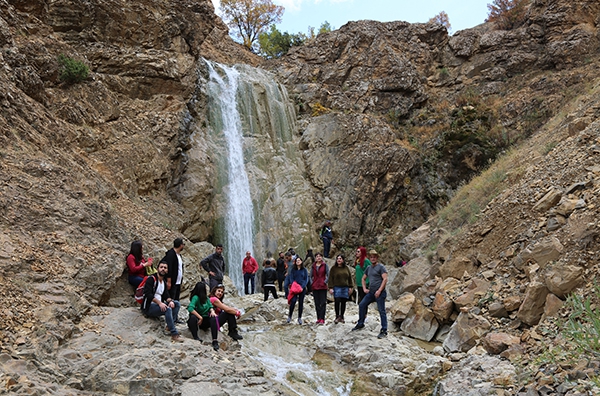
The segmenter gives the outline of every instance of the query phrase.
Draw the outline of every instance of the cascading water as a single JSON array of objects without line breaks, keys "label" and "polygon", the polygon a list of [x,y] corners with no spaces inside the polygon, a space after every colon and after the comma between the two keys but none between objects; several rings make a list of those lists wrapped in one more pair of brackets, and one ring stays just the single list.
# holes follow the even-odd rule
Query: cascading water
[{"label": "cascading water", "polygon": [[[213,126],[216,125],[220,126],[220,131],[214,131],[224,136],[226,145],[227,179],[224,193],[227,198],[227,206],[224,218],[225,237],[224,246],[225,257],[229,276],[241,294],[243,290],[243,278],[241,270],[241,264],[246,251],[253,251],[253,206],[250,193],[250,185],[244,162],[242,123],[236,100],[238,86],[239,72],[233,68],[221,65],[214,65],[208,62],[209,76],[208,89],[211,100],[218,109],[212,109],[220,114],[221,122],[213,122]],[[220,70],[222,75],[218,72],[216,68]]]}]

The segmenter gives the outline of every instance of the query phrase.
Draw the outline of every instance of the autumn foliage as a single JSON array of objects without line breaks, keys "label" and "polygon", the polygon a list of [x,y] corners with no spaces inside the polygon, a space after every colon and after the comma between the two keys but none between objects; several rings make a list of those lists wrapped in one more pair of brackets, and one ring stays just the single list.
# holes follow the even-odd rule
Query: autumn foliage
[{"label": "autumn foliage", "polygon": [[485,22],[495,22],[499,29],[509,30],[520,26],[526,19],[527,6],[528,6],[531,0],[495,0],[490,4],[488,4],[489,15]]}]

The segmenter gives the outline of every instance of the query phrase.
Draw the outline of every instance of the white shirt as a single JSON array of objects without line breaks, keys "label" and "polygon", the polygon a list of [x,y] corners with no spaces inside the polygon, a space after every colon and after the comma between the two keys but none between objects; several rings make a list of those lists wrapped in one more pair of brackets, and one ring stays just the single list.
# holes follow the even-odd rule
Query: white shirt
[{"label": "white shirt", "polygon": [[177,254],[178,262],[178,274],[176,282],[176,285],[180,285],[182,281],[183,269],[183,265],[182,258],[180,254]]},{"label": "white shirt", "polygon": [[158,284],[154,297],[156,299],[159,301],[162,301],[162,295],[164,291],[165,288],[164,281],[162,281],[158,280]]}]

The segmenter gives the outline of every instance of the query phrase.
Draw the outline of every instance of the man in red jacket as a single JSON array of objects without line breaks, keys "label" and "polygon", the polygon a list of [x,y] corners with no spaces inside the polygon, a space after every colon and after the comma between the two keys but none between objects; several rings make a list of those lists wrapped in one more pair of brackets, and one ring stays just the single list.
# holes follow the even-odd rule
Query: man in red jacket
[{"label": "man in red jacket", "polygon": [[244,292],[246,295],[250,293],[249,292],[248,284],[251,283],[251,292],[250,294],[254,294],[255,288],[255,277],[256,273],[259,269],[257,261],[253,258],[250,251],[246,251],[246,257],[243,259],[242,268],[244,280]]}]

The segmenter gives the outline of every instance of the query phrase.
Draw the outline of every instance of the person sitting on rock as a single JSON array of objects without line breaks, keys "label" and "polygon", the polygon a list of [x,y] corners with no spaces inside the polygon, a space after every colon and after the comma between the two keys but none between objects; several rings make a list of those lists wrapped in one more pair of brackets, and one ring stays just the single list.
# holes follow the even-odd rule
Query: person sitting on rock
[{"label": "person sitting on rock", "polygon": [[148,277],[144,285],[144,298],[142,302],[141,309],[144,314],[149,317],[154,317],[165,316],[165,321],[168,329],[174,342],[184,342],[176,329],[174,319],[178,314],[180,307],[179,302],[171,299],[167,288],[165,278],[168,272],[168,266],[166,262],[162,261],[158,264],[157,273]]},{"label": "person sitting on rock", "polygon": [[190,302],[187,308],[189,315],[187,323],[189,329],[194,339],[200,341],[198,334],[198,330],[199,328],[204,330],[211,329],[212,341],[212,346],[215,351],[219,350],[217,320],[216,322],[217,315],[211,302],[207,294],[205,281],[201,281],[196,284],[190,295]]},{"label": "person sitting on rock", "polygon": [[126,263],[128,268],[128,282],[133,286],[134,290],[138,288],[139,285],[142,281],[146,275],[146,267],[151,266],[152,264],[152,257],[147,260],[143,257],[143,249],[142,242],[138,240],[132,242],[131,246],[130,251],[126,259]]},{"label": "person sitting on rock", "polygon": [[217,328],[226,323],[228,324],[228,335],[234,340],[240,340],[244,338],[238,333],[237,324],[237,320],[241,315],[240,311],[223,303],[224,293],[224,284],[220,284],[213,288],[210,294],[210,301],[214,308],[216,314]]},{"label": "person sitting on rock", "polygon": [[277,263],[273,260],[266,259],[264,263],[261,282],[264,295],[264,301],[268,300],[269,291],[273,295],[274,299],[278,299],[276,287],[275,285],[278,279],[278,274],[276,269]]}]

